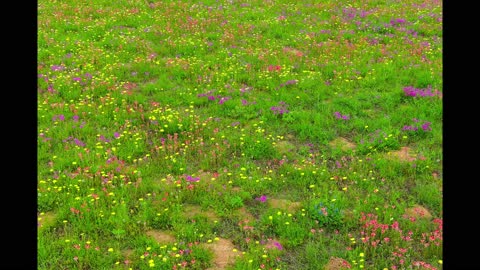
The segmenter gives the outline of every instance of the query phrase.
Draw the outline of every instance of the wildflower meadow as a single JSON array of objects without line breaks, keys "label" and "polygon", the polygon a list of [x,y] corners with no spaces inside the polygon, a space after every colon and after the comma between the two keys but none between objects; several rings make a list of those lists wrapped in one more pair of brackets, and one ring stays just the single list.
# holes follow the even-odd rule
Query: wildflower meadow
[{"label": "wildflower meadow", "polygon": [[37,261],[39,270],[66,269],[133,269],[223,269],[227,270],[288,269],[317,270],[360,269],[389,270],[412,269],[443,269],[442,44],[442,1],[430,0],[299,1],[247,0],[157,1],[153,0],[38,0],[37,55]]}]

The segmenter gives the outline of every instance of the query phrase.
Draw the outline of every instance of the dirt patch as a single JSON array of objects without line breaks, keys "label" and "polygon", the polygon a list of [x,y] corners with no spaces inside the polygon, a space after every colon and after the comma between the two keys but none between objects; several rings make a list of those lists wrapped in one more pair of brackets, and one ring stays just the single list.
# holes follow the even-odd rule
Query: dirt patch
[{"label": "dirt patch", "polygon": [[205,244],[207,248],[211,249],[214,253],[213,266],[206,270],[217,270],[226,269],[226,267],[234,263],[235,257],[239,256],[239,252],[235,248],[233,244],[229,239],[220,238],[209,244]]},{"label": "dirt patch", "polygon": [[257,219],[244,207],[242,207],[234,211],[236,212],[234,213],[238,214],[239,218],[242,220],[254,221]]},{"label": "dirt patch", "polygon": [[200,180],[203,181],[211,181],[213,177],[214,178],[218,178],[219,174],[220,173],[214,172],[199,170],[197,174],[198,177],[200,177]]},{"label": "dirt patch", "polygon": [[401,147],[401,149],[396,151],[392,151],[388,153],[389,156],[400,160],[403,161],[413,161],[417,159],[417,157],[409,147]]},{"label": "dirt patch", "polygon": [[147,235],[154,238],[158,243],[168,244],[169,243],[174,243],[176,238],[169,233],[164,231],[156,230],[149,230],[151,231],[147,231],[146,234]]},{"label": "dirt patch", "polygon": [[202,208],[200,206],[196,205],[185,205],[184,208],[184,215],[189,218],[193,218],[195,215],[199,215],[204,216],[209,220],[213,222],[219,220],[219,218],[214,212],[210,210],[208,211],[202,210]]},{"label": "dirt patch", "polygon": [[133,259],[133,255],[134,251],[133,249],[124,249],[126,250],[122,250],[122,252],[121,252],[124,257],[128,259]]},{"label": "dirt patch", "polygon": [[356,145],[345,138],[341,137],[338,137],[330,142],[329,145],[334,148],[338,148],[344,151],[352,150],[356,148]]},{"label": "dirt patch", "polygon": [[324,268],[324,270],[336,270],[347,269],[351,268],[350,264],[345,260],[341,258],[336,257],[332,257]]},{"label": "dirt patch", "polygon": [[40,213],[37,219],[38,223],[38,229],[43,229],[47,227],[52,226],[55,222],[56,218],[56,214],[55,214],[51,212],[47,212],[45,213]]},{"label": "dirt patch", "polygon": [[299,202],[293,202],[289,200],[285,199],[281,199],[271,198],[267,200],[267,201],[270,207],[274,208],[278,208],[289,212],[294,212],[300,208],[301,208],[301,203]]},{"label": "dirt patch", "polygon": [[286,154],[294,151],[296,147],[291,143],[287,141],[278,141],[274,146],[274,147],[280,154],[284,155]]},{"label": "dirt patch", "polygon": [[407,218],[414,218],[419,219],[417,218],[431,219],[432,217],[431,213],[424,207],[419,205],[416,205],[412,207],[405,210],[405,212],[404,216]]}]

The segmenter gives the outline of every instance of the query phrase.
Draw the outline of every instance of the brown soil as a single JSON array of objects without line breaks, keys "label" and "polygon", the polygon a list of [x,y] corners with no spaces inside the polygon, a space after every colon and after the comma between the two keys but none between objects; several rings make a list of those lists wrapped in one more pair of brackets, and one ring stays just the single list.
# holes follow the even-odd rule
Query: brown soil
[{"label": "brown soil", "polygon": [[337,270],[346,269],[351,268],[347,266],[349,265],[347,261],[341,258],[336,257],[332,257],[327,264],[324,269],[325,270]]},{"label": "brown soil", "polygon": [[195,215],[199,215],[204,216],[209,220],[213,222],[219,220],[219,218],[216,214],[216,213],[210,210],[207,211],[203,210],[202,209],[200,206],[196,205],[187,205],[185,206],[184,207],[184,215],[189,218],[191,218],[195,216]]},{"label": "brown soil", "polygon": [[176,238],[169,233],[164,231],[156,230],[149,230],[151,231],[147,231],[146,234],[147,235],[154,238],[158,243],[168,244],[169,243],[174,243]]},{"label": "brown soil", "polygon": [[274,147],[279,153],[283,155],[288,153],[294,151],[296,147],[291,143],[287,141],[278,141],[274,146]]},{"label": "brown soil", "polygon": [[245,207],[240,207],[242,208],[237,209],[235,213],[239,215],[241,220],[246,220],[253,221],[257,219],[252,215],[252,214],[247,211]]},{"label": "brown soil", "polygon": [[416,206],[406,209],[405,213],[405,217],[409,218],[410,217],[417,218],[431,219],[432,217],[431,213],[424,207],[419,205],[414,205]]},{"label": "brown soil", "polygon": [[133,256],[134,250],[130,249],[126,249],[121,252],[124,257],[128,259],[133,259],[132,254]]},{"label": "brown soil", "polygon": [[209,248],[213,251],[214,255],[213,266],[206,270],[217,270],[226,269],[226,267],[234,262],[236,256],[239,256],[239,252],[232,251],[236,248],[231,241],[227,239],[220,238],[220,239],[213,242],[209,244],[205,244],[207,248]]},{"label": "brown soil", "polygon": [[396,151],[392,151],[388,153],[389,156],[400,160],[403,161],[414,161],[418,158],[421,159],[424,157],[417,157],[417,155],[408,147],[402,147],[401,149]]},{"label": "brown soil", "polygon": [[300,208],[301,208],[301,206],[300,202],[293,202],[289,200],[285,199],[268,198],[267,201],[268,202],[270,207],[274,208],[278,208],[289,212],[294,212]]},{"label": "brown soil", "polygon": [[356,145],[345,138],[341,137],[338,137],[330,142],[329,145],[334,148],[339,148],[343,151],[345,151],[352,150],[356,148]]}]

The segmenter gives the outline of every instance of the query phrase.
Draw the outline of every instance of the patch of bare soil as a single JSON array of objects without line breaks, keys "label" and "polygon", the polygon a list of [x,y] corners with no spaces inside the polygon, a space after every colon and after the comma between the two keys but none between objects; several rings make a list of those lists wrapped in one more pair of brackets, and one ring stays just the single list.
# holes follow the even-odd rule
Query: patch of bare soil
[{"label": "patch of bare soil", "polygon": [[279,153],[283,155],[288,153],[294,151],[296,147],[291,143],[287,141],[278,141],[274,146],[274,147]]},{"label": "patch of bare soil", "polygon": [[411,217],[418,219],[418,218],[431,219],[432,217],[431,213],[424,207],[419,205],[416,205],[412,207],[405,210],[405,212],[404,216],[408,218],[412,218]]},{"label": "patch of bare soil", "polygon": [[250,212],[249,213],[245,207],[242,207],[234,211],[236,212],[234,213],[238,214],[241,220],[245,220],[252,221],[256,220],[256,219]]},{"label": "patch of bare soil", "polygon": [[202,210],[201,206],[195,205],[185,205],[184,208],[184,215],[189,218],[191,218],[195,216],[195,215],[199,215],[204,216],[209,220],[213,222],[214,221],[219,220],[219,218],[216,214],[216,213],[210,210],[207,211],[203,210]]},{"label": "patch of bare soil", "polygon": [[57,215],[51,212],[47,212],[43,214],[41,214],[39,215],[37,221],[38,219],[38,229],[42,229],[50,226],[54,224],[55,222],[56,216]]},{"label": "patch of bare soil", "polygon": [[352,150],[356,148],[356,145],[345,138],[341,137],[338,137],[330,142],[329,145],[334,148],[339,148],[343,151],[345,151]]},{"label": "patch of bare soil", "polygon": [[176,238],[169,233],[164,231],[156,230],[149,230],[151,231],[147,231],[146,234],[147,235],[153,238],[159,243],[167,244],[170,243],[174,243]]},{"label": "patch of bare soil", "polygon": [[270,207],[274,208],[278,208],[288,212],[294,212],[301,208],[301,203],[299,202],[293,202],[289,200],[285,199],[283,199],[269,198],[267,201]]},{"label": "patch of bare soil", "polygon": [[423,159],[425,158],[421,156],[419,157],[408,147],[401,147],[401,149],[396,151],[392,151],[388,153],[388,155],[394,158],[396,158],[402,161],[414,161],[418,159]]},{"label": "patch of bare soil", "polygon": [[132,258],[134,251],[133,249],[124,249],[126,250],[122,250],[122,252],[121,252],[124,257],[128,259],[133,259],[133,256]]},{"label": "patch of bare soil", "polygon": [[336,257],[332,257],[327,264],[324,269],[325,270],[336,270],[347,269],[351,268],[350,264],[345,260],[341,258]]},{"label": "patch of bare soil", "polygon": [[214,252],[213,266],[206,270],[217,270],[226,269],[226,267],[234,263],[235,257],[239,256],[239,253],[234,251],[235,247],[231,241],[227,239],[221,238],[209,244],[205,244],[207,248],[209,248]]},{"label": "patch of bare soil", "polygon": [[219,174],[217,172],[213,172],[207,171],[199,170],[197,174],[196,175],[201,178],[199,179],[202,181],[211,181],[213,177],[214,178],[217,178]]}]

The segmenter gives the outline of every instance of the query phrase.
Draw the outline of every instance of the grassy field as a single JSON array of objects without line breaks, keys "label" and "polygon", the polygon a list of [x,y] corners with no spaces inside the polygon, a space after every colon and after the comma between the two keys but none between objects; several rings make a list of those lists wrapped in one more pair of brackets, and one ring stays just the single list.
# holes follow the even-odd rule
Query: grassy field
[{"label": "grassy field", "polygon": [[38,269],[223,269],[236,270],[279,269],[325,270],[346,269],[442,269],[443,228],[442,105],[442,2],[430,0],[298,1],[244,0],[164,1],[142,0],[76,0],[53,1],[39,0],[38,5],[38,214],[37,253]]}]

